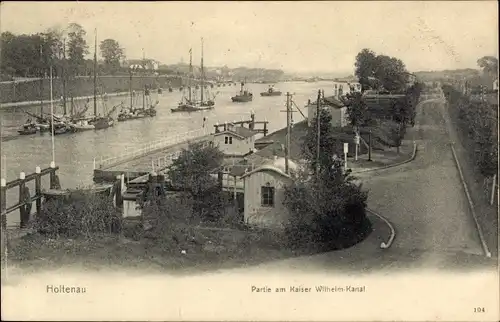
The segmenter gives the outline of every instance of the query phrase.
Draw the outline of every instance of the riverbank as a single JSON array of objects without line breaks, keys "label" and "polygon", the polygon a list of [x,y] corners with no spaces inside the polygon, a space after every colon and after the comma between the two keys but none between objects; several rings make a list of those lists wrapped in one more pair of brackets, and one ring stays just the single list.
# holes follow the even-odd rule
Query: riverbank
[{"label": "riverbank", "polygon": [[[107,93],[108,95],[130,91],[130,87],[135,91],[142,91],[146,85],[154,89],[159,88],[167,89],[168,87],[179,88],[182,84],[182,80],[181,76],[173,75],[161,75],[159,76],[133,76],[131,81],[129,76],[100,76],[97,80],[97,89],[100,94]],[[10,104],[20,102],[37,102],[39,105],[40,99],[49,101],[51,96],[50,89],[50,79],[45,79],[41,82],[35,79],[30,81],[12,82],[6,82],[0,83],[0,104]],[[66,81],[66,92],[67,96],[80,97],[92,96],[94,92],[94,84],[93,77],[80,77]],[[63,86],[61,78],[55,78],[52,83],[53,97],[60,98],[63,94]]]},{"label": "riverbank", "polygon": [[[39,106],[42,104],[43,106],[50,105],[52,101],[48,100],[44,100],[40,101],[41,100],[37,101],[27,101],[19,102],[1,103],[0,105],[0,109],[9,108],[14,108],[30,106]],[[106,94],[107,97],[112,97],[129,95],[129,92],[120,92],[118,93],[114,93]],[[88,96],[74,97],[73,100],[75,101],[88,100],[93,99],[93,94],[92,96]],[[61,99],[56,99],[58,100],[52,100],[53,105],[54,104],[61,103]]]}]

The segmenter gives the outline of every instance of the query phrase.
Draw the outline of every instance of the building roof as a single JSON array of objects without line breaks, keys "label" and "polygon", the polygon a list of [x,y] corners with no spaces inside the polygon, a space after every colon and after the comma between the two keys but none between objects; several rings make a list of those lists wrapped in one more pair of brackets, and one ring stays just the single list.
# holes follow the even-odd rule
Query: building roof
[{"label": "building roof", "polygon": [[[283,158],[276,158],[272,160],[271,160],[267,163],[262,165],[259,167],[242,175],[241,178],[244,178],[249,176],[257,172],[266,171],[270,171],[278,174],[282,176],[287,178],[291,178],[291,176],[285,172],[285,164],[286,160]],[[289,161],[289,170],[292,172],[297,171],[298,167],[298,166],[294,161],[290,160]]]},{"label": "building roof", "polygon": [[255,136],[255,135],[259,132],[251,130],[241,126],[235,126],[221,132],[215,133],[215,137],[216,136],[224,134],[232,134],[239,137],[243,139]]}]

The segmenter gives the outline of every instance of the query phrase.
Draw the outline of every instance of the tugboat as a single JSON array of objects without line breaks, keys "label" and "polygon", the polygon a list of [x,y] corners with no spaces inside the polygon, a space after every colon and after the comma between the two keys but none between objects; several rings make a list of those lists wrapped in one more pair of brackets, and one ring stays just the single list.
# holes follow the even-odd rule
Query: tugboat
[{"label": "tugboat", "polygon": [[261,92],[260,95],[263,96],[281,96],[282,92],[278,90],[275,90],[273,86],[269,86],[268,90],[265,92]]},{"label": "tugboat", "polygon": [[248,102],[253,100],[253,94],[244,88],[244,82],[241,82],[241,88],[239,94],[236,95],[231,98],[233,102]]}]

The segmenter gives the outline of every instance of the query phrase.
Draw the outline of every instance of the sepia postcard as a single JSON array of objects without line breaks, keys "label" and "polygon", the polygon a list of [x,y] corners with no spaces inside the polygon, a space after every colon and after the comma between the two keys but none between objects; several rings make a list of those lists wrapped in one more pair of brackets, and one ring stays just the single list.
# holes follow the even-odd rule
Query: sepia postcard
[{"label": "sepia postcard", "polygon": [[0,103],[1,319],[11,321],[499,321],[498,108],[498,3],[494,1],[129,1],[7,1],[0,4]]}]

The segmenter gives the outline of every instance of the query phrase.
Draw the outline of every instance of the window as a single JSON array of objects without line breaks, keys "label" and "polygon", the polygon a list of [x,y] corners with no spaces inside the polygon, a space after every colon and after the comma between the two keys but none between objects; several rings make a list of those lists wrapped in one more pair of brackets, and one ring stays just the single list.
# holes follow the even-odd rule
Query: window
[{"label": "window", "polygon": [[232,139],[234,138],[230,137],[229,138],[229,144],[232,144]]},{"label": "window", "polygon": [[225,137],[225,144],[232,144],[232,140],[233,138],[229,136],[230,137],[226,136]]},{"label": "window", "polygon": [[261,186],[261,202],[262,206],[271,207],[275,206],[274,205],[274,187],[263,186],[262,188]]}]

